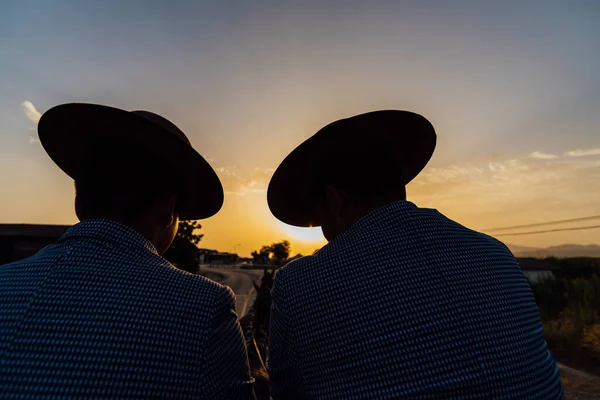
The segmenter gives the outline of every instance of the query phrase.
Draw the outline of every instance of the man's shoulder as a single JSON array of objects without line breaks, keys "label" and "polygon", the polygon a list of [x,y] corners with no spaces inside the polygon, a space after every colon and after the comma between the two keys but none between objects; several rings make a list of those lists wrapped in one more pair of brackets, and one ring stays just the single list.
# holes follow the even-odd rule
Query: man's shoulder
[{"label": "man's shoulder", "polygon": [[[119,287],[135,287],[137,291],[145,293],[158,292],[162,293],[170,292],[177,293],[172,300],[176,300],[206,304],[213,304],[218,301],[229,303],[235,297],[230,288],[213,281],[203,276],[190,273],[179,269],[167,260],[156,253],[135,251],[117,254],[118,249],[99,246],[90,247],[89,243],[81,246],[54,244],[41,250],[33,256],[24,259],[0,266],[0,275],[27,276],[31,279],[47,274],[58,268],[69,273],[77,273],[78,275],[99,277],[103,281],[118,281]],[[59,274],[54,279],[59,279],[64,274]]]},{"label": "man's shoulder", "polygon": [[423,225],[427,228],[426,232],[431,235],[440,235],[445,236],[452,233],[458,235],[472,243],[478,243],[496,249],[496,250],[512,254],[509,248],[502,242],[496,238],[482,232],[475,230],[464,225],[447,217],[435,209],[419,208],[417,213],[423,220]]},{"label": "man's shoulder", "polygon": [[152,256],[153,273],[160,276],[161,280],[165,285],[178,287],[181,296],[190,296],[195,298],[199,301],[214,301],[215,298],[224,299],[234,298],[234,295],[230,288],[199,274],[195,274],[179,269],[167,260],[157,254]]},{"label": "man's shoulder", "polygon": [[58,244],[51,244],[41,249],[36,253],[25,258],[0,265],[0,271],[8,272],[15,270],[19,270],[23,271],[26,268],[30,267],[45,266],[53,263],[65,254],[65,247]]},{"label": "man's shoulder", "polygon": [[276,279],[278,277],[282,278],[288,275],[293,274],[306,269],[313,265],[316,259],[315,255],[310,256],[306,256],[293,260],[277,270]]},{"label": "man's shoulder", "polygon": [[327,245],[312,255],[302,257],[290,262],[284,266],[278,269],[275,280],[279,287],[286,286],[290,290],[309,284],[309,281],[323,279],[327,274],[328,268],[334,268],[331,257],[327,263],[327,254],[329,254],[329,246]]}]

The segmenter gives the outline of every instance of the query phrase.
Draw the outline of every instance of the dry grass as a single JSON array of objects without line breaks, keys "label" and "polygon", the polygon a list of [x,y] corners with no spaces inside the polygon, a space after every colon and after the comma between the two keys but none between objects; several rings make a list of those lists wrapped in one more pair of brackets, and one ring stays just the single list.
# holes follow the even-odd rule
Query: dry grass
[{"label": "dry grass", "polygon": [[585,370],[600,374],[600,278],[595,273],[588,277],[564,278],[537,283],[532,286],[533,291],[540,310],[544,328],[544,335],[549,346],[556,358],[566,364]]},{"label": "dry grass", "polygon": [[583,334],[581,341],[581,347],[586,350],[590,352],[594,357],[600,360],[600,323],[596,323],[596,324],[589,326],[584,327]]}]

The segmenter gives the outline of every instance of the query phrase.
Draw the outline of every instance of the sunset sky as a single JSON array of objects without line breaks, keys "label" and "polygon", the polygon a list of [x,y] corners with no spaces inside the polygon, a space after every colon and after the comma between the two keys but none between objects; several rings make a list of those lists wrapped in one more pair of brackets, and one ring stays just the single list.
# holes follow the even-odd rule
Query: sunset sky
[{"label": "sunset sky", "polygon": [[[266,203],[266,184],[280,161],[299,143],[333,120],[377,109],[406,109],[425,115],[438,132],[438,148],[428,168],[408,188],[409,199],[421,206],[436,208],[457,221],[477,230],[573,218],[600,215],[600,2],[596,0],[448,1],[232,1],[33,1],[0,1],[0,223],[75,224],[73,182],[51,163],[37,139],[36,124],[40,114],[56,104],[76,101],[100,103],[127,109],[146,109],[163,115],[177,124],[215,168],[225,187],[225,204],[218,216],[202,221],[203,247],[249,254],[252,250],[282,239],[290,239],[295,253],[310,253],[324,243],[319,231],[288,227],[271,216]],[[568,243],[600,245],[600,229],[500,238],[507,243],[528,246],[548,246]],[[559,227],[593,225],[594,221]]]}]

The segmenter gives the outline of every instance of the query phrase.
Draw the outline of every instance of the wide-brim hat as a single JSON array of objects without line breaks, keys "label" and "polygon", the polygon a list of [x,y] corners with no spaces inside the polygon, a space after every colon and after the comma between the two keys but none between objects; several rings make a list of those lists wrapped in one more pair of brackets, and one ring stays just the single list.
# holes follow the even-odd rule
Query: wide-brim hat
[{"label": "wide-brim hat", "polygon": [[[208,163],[192,146],[185,134],[171,122],[156,114],[146,111],[127,111],[102,105],[79,103],[71,103],[53,107],[41,116],[38,126],[39,139],[46,152],[59,168],[74,180],[79,172],[90,146],[100,140],[113,141],[115,148],[126,142],[140,147],[140,151],[149,152],[158,156],[172,168],[181,184],[178,201],[178,212],[182,220],[193,220],[207,218],[217,213],[222,206],[224,197],[222,185],[214,170]],[[111,163],[111,154],[106,154],[106,162]]]},{"label": "wide-brim hat", "polygon": [[[390,176],[390,179],[399,179],[405,185],[414,179],[425,167],[433,155],[436,144],[436,133],[431,123],[421,115],[407,111],[391,110],[385,110],[366,113],[337,121],[327,125],[292,151],[277,168],[269,184],[267,195],[267,199],[270,210],[275,217],[286,224],[301,227],[321,226],[315,212],[315,186],[319,183],[329,160],[334,154],[337,158],[345,153],[353,155],[357,164],[361,162],[359,155],[368,153],[372,157],[378,154],[384,154],[399,164],[396,171],[401,171],[400,176]],[[392,173],[388,171],[372,171],[378,174]]]}]

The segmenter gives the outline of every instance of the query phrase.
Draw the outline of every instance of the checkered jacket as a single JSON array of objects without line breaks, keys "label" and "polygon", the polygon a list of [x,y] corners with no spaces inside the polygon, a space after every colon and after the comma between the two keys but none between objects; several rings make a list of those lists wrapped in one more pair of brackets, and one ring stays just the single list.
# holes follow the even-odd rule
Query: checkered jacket
[{"label": "checkered jacket", "polygon": [[387,399],[410,398],[470,398],[561,399],[563,395],[557,367],[544,339],[538,310],[528,283],[511,252],[497,240],[470,230],[446,218],[435,210],[421,209],[408,202],[396,202],[374,211],[314,255],[291,263],[278,271],[274,282],[270,332],[270,351],[268,363],[272,394],[275,399]]},{"label": "checkered jacket", "polygon": [[121,224],[105,220],[91,220],[74,225],[56,244],[45,248],[30,258],[0,267],[0,399],[243,399],[252,398],[252,382],[249,371],[246,349],[234,309],[234,295],[230,289],[201,277],[178,270],[160,256],[152,244],[135,231]]}]

